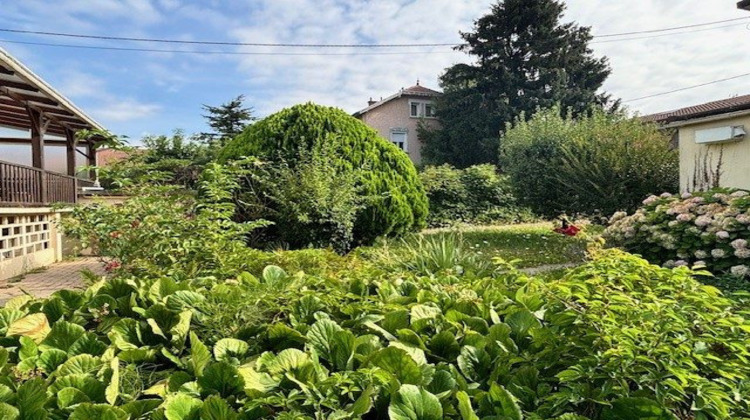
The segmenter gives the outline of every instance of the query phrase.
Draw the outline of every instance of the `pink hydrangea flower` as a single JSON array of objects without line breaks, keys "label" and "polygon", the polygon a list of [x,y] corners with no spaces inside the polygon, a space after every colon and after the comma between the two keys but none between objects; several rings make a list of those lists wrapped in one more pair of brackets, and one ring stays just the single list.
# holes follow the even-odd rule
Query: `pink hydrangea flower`
[{"label": "pink hydrangea flower", "polygon": [[717,238],[722,239],[729,239],[730,235],[729,232],[722,230],[717,232],[716,233]]},{"label": "pink hydrangea flower", "polygon": [[743,239],[737,239],[731,242],[732,249],[733,248],[736,250],[743,249],[747,248],[748,243],[747,240]]},{"label": "pink hydrangea flower", "polygon": [[711,252],[712,257],[717,259],[722,258],[726,256],[726,252],[722,249],[720,249],[716,248],[718,249],[713,249]]}]

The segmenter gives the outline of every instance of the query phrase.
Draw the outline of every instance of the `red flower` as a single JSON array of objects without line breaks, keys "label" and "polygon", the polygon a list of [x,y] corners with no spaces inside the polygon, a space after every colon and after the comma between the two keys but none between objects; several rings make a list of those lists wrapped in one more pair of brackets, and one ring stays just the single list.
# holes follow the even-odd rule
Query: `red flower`
[{"label": "red flower", "polygon": [[140,225],[141,221],[136,219],[131,222],[131,226],[132,228],[136,228]]},{"label": "red flower", "polygon": [[568,236],[576,236],[578,232],[579,233],[581,229],[574,225],[569,225],[566,227],[562,227],[554,229],[554,233],[555,232]]},{"label": "red flower", "polygon": [[104,270],[108,273],[110,273],[115,270],[121,267],[121,263],[120,262],[116,260],[112,260],[105,265]]}]

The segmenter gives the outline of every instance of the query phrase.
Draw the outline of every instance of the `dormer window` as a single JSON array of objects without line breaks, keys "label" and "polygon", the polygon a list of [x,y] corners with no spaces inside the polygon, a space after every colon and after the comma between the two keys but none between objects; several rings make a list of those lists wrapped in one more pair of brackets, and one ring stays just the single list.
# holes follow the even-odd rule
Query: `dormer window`
[{"label": "dormer window", "polygon": [[424,101],[411,100],[409,101],[410,113],[410,117],[415,118],[436,118],[435,107],[434,102]]}]

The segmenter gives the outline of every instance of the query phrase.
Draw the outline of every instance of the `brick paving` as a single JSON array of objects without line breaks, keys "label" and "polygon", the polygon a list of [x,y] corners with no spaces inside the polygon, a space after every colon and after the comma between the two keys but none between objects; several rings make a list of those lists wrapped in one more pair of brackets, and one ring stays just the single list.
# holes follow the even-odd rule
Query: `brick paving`
[{"label": "brick paving", "polygon": [[25,275],[20,281],[11,279],[0,281],[0,305],[4,305],[10,298],[26,294],[39,298],[47,297],[56,291],[66,289],[83,289],[85,286],[80,271],[89,270],[100,276],[106,275],[102,263],[96,258],[80,258],[73,261],[57,263],[48,267],[43,271]]}]

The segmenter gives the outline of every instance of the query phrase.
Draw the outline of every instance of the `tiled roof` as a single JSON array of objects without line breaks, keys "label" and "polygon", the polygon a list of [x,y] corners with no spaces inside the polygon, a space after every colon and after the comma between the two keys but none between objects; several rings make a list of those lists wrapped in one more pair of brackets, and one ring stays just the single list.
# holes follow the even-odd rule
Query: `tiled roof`
[{"label": "tiled roof", "polygon": [[354,113],[353,115],[357,117],[391,101],[399,98],[403,96],[437,97],[443,94],[439,91],[433,90],[417,84],[408,88],[403,88],[397,93],[379,101],[361,110]]},{"label": "tiled roof", "polygon": [[722,114],[750,109],[750,95],[744,95],[711,102],[703,104],[687,107],[671,111],[647,115],[640,118],[644,121],[665,124]]},{"label": "tiled roof", "polygon": [[438,96],[442,94],[441,92],[430,89],[425,87],[418,84],[402,90],[403,95],[429,96]]}]

